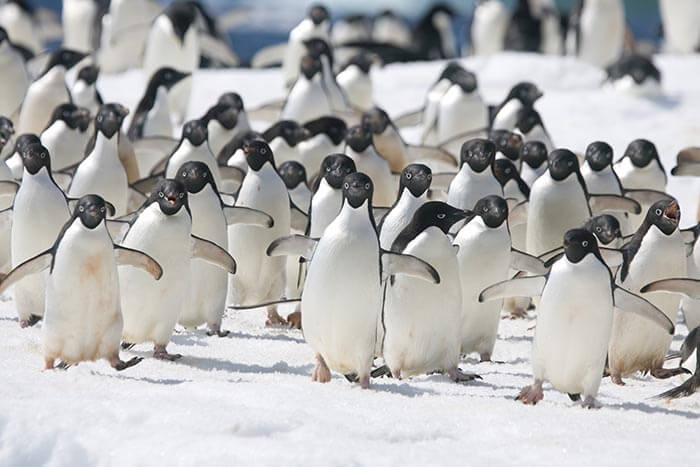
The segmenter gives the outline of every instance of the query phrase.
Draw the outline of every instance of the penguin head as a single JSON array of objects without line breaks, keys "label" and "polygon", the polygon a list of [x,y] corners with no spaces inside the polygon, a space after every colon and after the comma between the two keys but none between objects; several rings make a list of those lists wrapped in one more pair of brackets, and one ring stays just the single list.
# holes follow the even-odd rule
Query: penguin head
[{"label": "penguin head", "polygon": [[440,201],[430,201],[425,203],[417,209],[408,225],[404,228],[391,245],[391,251],[399,253],[405,250],[408,244],[422,232],[431,227],[437,227],[446,235],[452,226],[456,223],[466,218],[468,213],[462,210]]},{"label": "penguin head", "polygon": [[493,164],[493,172],[495,177],[499,182],[502,187],[509,181],[514,179],[517,180],[518,178],[518,172],[514,164],[508,159],[499,158],[495,160]]},{"label": "penguin head", "polygon": [[300,66],[300,72],[307,80],[311,80],[317,73],[321,73],[322,69],[322,65],[319,59],[313,57],[307,54],[302,58]]},{"label": "penguin head", "polygon": [[356,172],[356,166],[353,160],[349,157],[347,155],[338,153],[329,155],[324,158],[321,165],[321,174],[329,185],[334,189],[339,189],[343,187],[343,181],[348,175]]},{"label": "penguin head", "polygon": [[508,205],[504,198],[496,195],[490,195],[481,199],[474,205],[473,214],[481,217],[485,225],[491,228],[498,228],[508,219]]},{"label": "penguin head", "polygon": [[187,197],[187,189],[181,182],[174,179],[164,179],[150,197],[158,202],[159,207],[162,212],[167,215],[175,215],[183,206],[187,207],[188,198]]},{"label": "penguin head", "polygon": [[101,197],[97,195],[92,194],[83,196],[79,199],[78,203],[74,210],[73,217],[75,218],[79,218],[84,226],[91,230],[97,227],[108,215],[112,217],[115,213],[115,208],[111,203],[107,202]]},{"label": "penguin head", "polygon": [[356,172],[346,176],[343,182],[343,195],[344,199],[352,208],[356,209],[363,205],[367,200],[371,204],[373,193],[373,182],[369,176],[360,172]]},{"label": "penguin head", "polygon": [[215,181],[207,164],[199,161],[190,161],[181,165],[177,172],[175,180],[183,184],[188,193],[199,193],[207,184],[211,184],[215,191],[217,191]]},{"label": "penguin head", "polygon": [[209,122],[213,120],[218,122],[223,127],[229,130],[233,129],[238,124],[239,110],[225,103],[217,103],[209,109],[201,119],[204,125],[208,125]]},{"label": "penguin head", "polygon": [[34,134],[30,133],[26,133],[18,136],[15,141],[15,146],[13,152],[21,156],[23,149],[27,146],[31,144],[42,144],[38,136]]},{"label": "penguin head", "polygon": [[320,4],[316,4],[311,6],[309,10],[308,17],[310,18],[314,25],[318,26],[324,22],[329,20],[329,13],[326,7]]},{"label": "penguin head", "polygon": [[87,65],[89,66],[82,67],[79,72],[77,78],[78,80],[83,81],[89,85],[95,84],[99,75],[99,67],[92,65]]},{"label": "penguin head", "polygon": [[320,59],[325,56],[328,60],[332,68],[333,62],[332,63],[333,58],[332,53],[329,45],[326,41],[320,38],[312,38],[304,41],[303,43],[306,49],[308,55],[309,55],[316,59]]},{"label": "penguin head", "polygon": [[523,134],[528,134],[537,126],[543,127],[543,123],[540,114],[532,107],[527,106],[520,109],[517,116],[516,128]]},{"label": "penguin head", "polygon": [[401,175],[399,193],[402,193],[403,189],[407,188],[415,198],[416,197],[422,196],[430,187],[432,180],[432,171],[427,165],[413,163],[415,164],[410,164],[403,169]]},{"label": "penguin head", "polygon": [[208,132],[206,124],[201,120],[197,119],[193,119],[185,123],[184,127],[183,125],[182,136],[183,140],[186,139],[194,146],[199,146],[206,142],[208,137]]},{"label": "penguin head", "polygon": [[506,130],[495,130],[491,132],[489,139],[496,145],[496,150],[512,161],[516,161],[518,159],[523,143],[522,136],[516,133]]},{"label": "penguin head", "polygon": [[600,257],[600,255],[596,238],[592,233],[584,229],[571,229],[565,233],[563,243],[566,258],[573,263],[577,263],[584,259],[589,253],[593,253],[595,256]]},{"label": "penguin head", "polygon": [[669,199],[656,202],[648,210],[645,221],[650,225],[654,225],[666,235],[671,235],[679,226],[681,214],[680,207],[676,200],[667,200]]},{"label": "penguin head", "polygon": [[373,134],[383,134],[387,127],[392,124],[390,117],[384,110],[378,107],[374,107],[362,115],[362,125],[366,126],[371,129]]},{"label": "penguin head", "polygon": [[532,169],[536,169],[548,161],[548,155],[546,145],[539,141],[528,141],[522,147],[519,156],[522,162],[528,164]]},{"label": "penguin head", "polygon": [[524,107],[532,106],[543,94],[536,85],[530,82],[520,82],[511,89],[506,99],[506,102],[512,99],[516,99],[521,102]]},{"label": "penguin head", "polygon": [[301,184],[306,184],[307,180],[305,168],[302,164],[296,161],[286,161],[280,165],[278,172],[288,190],[292,190]]},{"label": "penguin head", "polygon": [[468,94],[476,91],[477,87],[477,80],[476,75],[472,72],[461,67],[456,69],[451,73],[450,80],[453,84],[457,85],[461,88],[464,93]]},{"label": "penguin head", "polygon": [[461,65],[460,63],[455,61],[450,61],[445,67],[438,78],[438,82],[444,79],[446,79],[453,83],[453,76],[461,71],[466,71]]},{"label": "penguin head", "polygon": [[485,139],[477,138],[465,142],[461,147],[460,156],[460,167],[467,163],[474,172],[480,173],[492,166],[496,152],[496,147],[493,142]]},{"label": "penguin head", "polygon": [[266,130],[263,134],[264,139],[269,142],[278,137],[283,138],[286,143],[291,147],[295,147],[300,142],[309,138],[310,134],[309,130],[292,120],[281,120]]},{"label": "penguin head", "polygon": [[225,104],[232,107],[240,112],[244,111],[244,103],[241,97],[238,93],[234,92],[229,92],[222,94],[219,98],[217,102],[219,104]]},{"label": "penguin head", "polygon": [[265,163],[270,163],[274,168],[274,158],[271,150],[267,142],[255,139],[244,143],[243,148],[246,156],[246,160],[249,166],[252,170],[257,172],[263,167]]},{"label": "penguin head", "polygon": [[51,125],[58,120],[62,121],[70,128],[74,130],[77,128],[84,132],[88,128],[91,119],[89,110],[85,108],[75,106],[75,105],[67,102],[56,107],[48,124],[47,127]]},{"label": "penguin head", "polygon": [[45,72],[57,66],[61,66],[66,70],[70,69],[86,57],[88,54],[69,49],[62,48],[53,52],[44,70],[44,74]]},{"label": "penguin head", "polygon": [[351,66],[355,66],[365,74],[369,74],[370,70],[372,66],[375,62],[376,58],[375,56],[365,51],[361,51],[354,55],[342,66],[340,70],[341,72]]},{"label": "penguin head", "polygon": [[157,70],[151,77],[149,83],[149,88],[157,89],[158,87],[162,86],[169,90],[179,82],[192,75],[189,73],[184,73],[169,67],[164,67]]},{"label": "penguin head", "polygon": [[634,166],[638,168],[643,168],[650,164],[653,160],[658,160],[658,153],[654,144],[646,139],[638,139],[631,142],[627,148],[623,157],[628,157]]},{"label": "penguin head", "polygon": [[372,133],[371,129],[366,125],[357,125],[349,129],[346,136],[346,143],[352,150],[358,153],[364,152],[373,142]]},{"label": "penguin head", "polygon": [[304,126],[309,132],[311,138],[319,134],[324,134],[331,140],[334,145],[339,145],[345,138],[347,131],[347,125],[343,120],[335,117],[328,116],[324,116],[306,123]]},{"label": "penguin head", "polygon": [[0,149],[4,147],[11,139],[15,132],[14,127],[12,121],[8,118],[0,115]]},{"label": "penguin head", "polygon": [[613,149],[608,143],[597,141],[588,145],[585,155],[585,159],[589,167],[596,172],[600,171],[611,165],[613,160]]},{"label": "penguin head", "polygon": [[171,3],[163,12],[169,19],[172,25],[174,32],[182,44],[184,42],[184,38],[191,25],[195,22],[197,15],[197,8],[194,2],[186,1],[177,1]]},{"label": "penguin head", "polygon": [[584,228],[595,235],[600,243],[604,245],[608,245],[616,239],[622,237],[619,221],[615,216],[608,214],[603,214],[591,218],[584,224]]},{"label": "penguin head", "polygon": [[[19,151],[24,167],[30,175],[34,175],[45,167],[47,172],[51,172],[51,166],[49,152],[43,145],[37,142],[31,142],[22,146]],[[18,139],[18,148],[20,143]]]},{"label": "penguin head", "polygon": [[116,103],[108,103],[100,106],[95,119],[95,126],[96,130],[104,134],[108,138],[112,138],[120,129],[125,117],[128,115],[129,111],[126,107]]},{"label": "penguin head", "polygon": [[578,159],[574,153],[566,149],[556,149],[550,154],[549,171],[552,178],[556,181],[560,181],[564,180],[572,174],[579,172],[579,164]]},{"label": "penguin head", "polygon": [[250,130],[236,134],[228,143],[226,143],[217,156],[217,160],[221,165],[225,165],[228,161],[240,148],[242,151],[246,143],[255,140],[265,141],[261,133]]}]

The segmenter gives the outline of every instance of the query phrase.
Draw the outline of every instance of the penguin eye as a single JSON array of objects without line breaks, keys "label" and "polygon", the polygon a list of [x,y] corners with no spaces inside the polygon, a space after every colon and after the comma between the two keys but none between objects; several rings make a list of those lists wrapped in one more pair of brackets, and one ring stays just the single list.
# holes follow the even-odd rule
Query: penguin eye
[{"label": "penguin eye", "polygon": [[602,230],[600,227],[596,227],[596,232],[600,233]]},{"label": "penguin eye", "polygon": [[368,190],[370,189],[370,184],[368,183],[365,184],[365,189]]},{"label": "penguin eye", "polygon": [[82,206],[79,206],[79,212],[82,212],[80,213],[84,212],[85,209],[84,206],[80,205]]},{"label": "penguin eye", "polygon": [[583,247],[587,247],[588,245],[588,241],[583,241],[582,244]]},{"label": "penguin eye", "polygon": [[181,199],[184,197],[184,193],[180,193],[179,196],[180,200]]},{"label": "penguin eye", "polygon": [[655,211],[657,216],[661,216],[662,214],[662,210],[660,209],[656,209],[656,211]]},{"label": "penguin eye", "polygon": [[567,164],[568,167],[572,167],[573,165],[573,161],[568,161]]},{"label": "penguin eye", "polygon": [[187,173],[186,171],[183,171],[182,174],[183,177],[186,177]]},{"label": "penguin eye", "polygon": [[97,122],[102,122],[103,120],[103,116],[101,115],[100,114],[97,118]]},{"label": "penguin eye", "polygon": [[331,167],[326,167],[326,172],[331,172]]},{"label": "penguin eye", "polygon": [[406,178],[410,180],[412,178],[412,174],[411,173],[407,173],[406,176]]},{"label": "penguin eye", "polygon": [[164,196],[164,194],[162,191],[158,193],[158,196],[161,198],[165,197]]},{"label": "penguin eye", "polygon": [[432,179],[432,174],[429,174],[427,177],[427,178],[430,182]]},{"label": "penguin eye", "polygon": [[207,178],[207,173],[206,172],[202,174],[203,179],[204,178]]},{"label": "penguin eye", "polygon": [[443,213],[439,213],[438,215],[437,213],[437,218],[440,219],[444,219],[446,215]]},{"label": "penguin eye", "polygon": [[104,213],[105,211],[105,207],[101,207],[100,210],[101,213]]},{"label": "penguin eye", "polygon": [[512,169],[509,168],[505,169],[505,173],[508,174],[512,173],[511,172],[511,170]]},{"label": "penguin eye", "polygon": [[349,183],[345,183],[344,185],[344,189],[347,189],[345,190],[349,189]]},{"label": "penguin eye", "polygon": [[43,159],[45,158],[47,154],[44,152],[41,153],[41,158]]},{"label": "penguin eye", "polygon": [[268,151],[264,148],[263,147],[260,151],[261,154],[265,155],[267,152]]},{"label": "penguin eye", "polygon": [[489,208],[488,210],[488,207],[484,206],[483,208],[483,212],[488,212]]}]

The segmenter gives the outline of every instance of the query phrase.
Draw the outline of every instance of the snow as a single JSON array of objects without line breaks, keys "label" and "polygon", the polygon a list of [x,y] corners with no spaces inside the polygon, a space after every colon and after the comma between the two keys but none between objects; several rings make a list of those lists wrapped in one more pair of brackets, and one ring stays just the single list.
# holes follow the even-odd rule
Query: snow
[{"label": "snow", "polygon": [[[150,359],[150,346],[139,346],[122,354],[148,357],[140,364],[119,374],[104,362],[84,363],[65,371],[41,371],[40,327],[20,330],[11,300],[0,301],[0,465],[139,465],[168,463],[174,465],[241,463],[271,465],[282,462],[293,465],[495,464],[646,465],[695,463],[700,395],[665,403],[651,397],[683,382],[684,376],[662,381],[646,376],[628,377],[626,387],[613,386],[608,378],[602,382],[599,398],[604,408],[593,412],[579,408],[564,395],[545,386],[545,400],[533,408],[512,401],[522,386],[531,383],[529,359],[534,318],[518,321],[502,320],[494,358],[505,363],[478,364],[472,358],[462,362],[462,369],[479,373],[484,380],[459,386],[440,374],[404,380],[375,379],[367,392],[336,374],[328,385],[311,383],[313,354],[298,331],[264,328],[265,315],[261,310],[229,312],[223,327],[234,332],[226,339],[178,328],[168,349],[185,356],[174,364]],[[489,102],[497,102],[514,82],[529,78],[546,91],[537,106],[557,145],[580,151],[597,138],[611,143],[619,158],[630,140],[644,136],[657,144],[667,170],[672,167],[679,148],[700,143],[700,90],[695,81],[700,74],[699,57],[658,56],[656,60],[664,76],[665,97],[654,100],[626,96],[600,88],[602,72],[570,59],[506,54],[487,59],[466,59],[465,65],[477,72],[482,91]],[[236,90],[242,94],[248,107],[283,96],[279,70],[196,72],[190,116],[201,115],[223,91]],[[393,116],[418,105],[443,64],[392,65],[376,72],[375,97]],[[100,85],[106,101],[121,100],[133,109],[144,85],[140,71],[102,78]],[[693,224],[700,188],[698,180],[669,178],[669,191],[681,200],[684,226]],[[673,346],[678,348],[687,329],[679,324]]]}]

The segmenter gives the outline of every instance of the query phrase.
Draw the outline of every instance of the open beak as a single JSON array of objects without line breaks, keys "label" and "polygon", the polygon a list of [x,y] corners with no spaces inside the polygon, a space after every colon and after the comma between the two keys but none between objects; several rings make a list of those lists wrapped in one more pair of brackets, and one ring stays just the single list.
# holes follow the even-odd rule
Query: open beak
[{"label": "open beak", "polygon": [[664,217],[665,217],[671,220],[676,224],[678,224],[680,220],[680,208],[677,202],[673,201],[664,211]]}]

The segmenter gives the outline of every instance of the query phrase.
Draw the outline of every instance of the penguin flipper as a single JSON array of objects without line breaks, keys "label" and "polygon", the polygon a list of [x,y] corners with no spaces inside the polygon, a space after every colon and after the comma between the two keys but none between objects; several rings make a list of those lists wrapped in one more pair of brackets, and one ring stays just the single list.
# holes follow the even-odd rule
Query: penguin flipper
[{"label": "penguin flipper", "polygon": [[162,276],[162,268],[158,262],[146,253],[136,250],[118,245],[114,245],[115,257],[117,265],[129,265],[143,270],[151,275],[155,280],[159,280]]},{"label": "penguin flipper", "polygon": [[236,270],[236,263],[233,257],[224,249],[212,242],[191,234],[192,258],[199,258],[213,265],[217,266],[231,274],[235,274]]},{"label": "penguin flipper", "polygon": [[296,234],[279,238],[270,243],[267,249],[266,254],[269,256],[298,256],[302,257],[307,261],[311,261],[318,243],[318,239],[314,239],[303,235]]},{"label": "penguin flipper", "polygon": [[11,224],[13,217],[13,208],[12,206],[5,209],[1,210],[0,211],[0,228],[5,228],[3,227],[8,226]]},{"label": "penguin flipper", "polygon": [[513,248],[511,248],[510,259],[510,267],[515,270],[524,271],[534,274],[540,275],[545,274],[548,270],[543,261],[538,258]]},{"label": "penguin flipper", "polygon": [[436,190],[440,190],[447,191],[452,181],[457,174],[456,172],[441,172],[437,173],[433,173],[432,176],[431,189]]},{"label": "penguin flipper", "polygon": [[509,213],[508,218],[508,223],[511,228],[514,226],[521,225],[527,223],[529,202],[526,200],[516,205]]},{"label": "penguin flipper", "polygon": [[694,299],[700,299],[700,280],[685,278],[670,278],[666,279],[655,281],[645,285],[640,291],[641,293],[656,292],[661,292],[679,294]]},{"label": "penguin flipper", "polygon": [[564,252],[564,248],[563,246],[551,250],[544,253],[538,256],[538,260],[539,259],[548,267],[561,256]]},{"label": "penguin flipper", "polygon": [[400,115],[393,120],[395,125],[400,128],[414,126],[419,125],[422,121],[424,107],[420,108]]},{"label": "penguin flipper", "polygon": [[387,277],[398,274],[403,274],[430,282],[436,284],[440,284],[440,277],[438,272],[431,265],[415,256],[390,252],[385,250],[381,250],[381,262],[383,275]]},{"label": "penguin flipper", "polygon": [[684,163],[700,163],[700,147],[689,147],[680,151],[677,156],[677,164],[680,165]]},{"label": "penguin flipper", "polygon": [[607,210],[626,212],[630,212],[634,214],[641,214],[641,205],[633,199],[622,196],[612,195],[592,194],[594,195],[589,195],[589,205],[593,214],[600,214]]},{"label": "penguin flipper", "polygon": [[264,68],[281,65],[288,46],[287,42],[283,42],[265,47],[255,53],[250,62],[251,68]]},{"label": "penguin flipper", "polygon": [[457,167],[457,161],[449,152],[442,148],[437,147],[414,145],[406,145],[406,154],[408,157],[408,162],[415,162],[413,161],[428,159],[443,162],[450,165],[450,166]]},{"label": "penguin flipper", "polygon": [[150,195],[150,194],[163,178],[163,174],[157,174],[141,179],[128,186],[133,190],[137,192],[146,197]]},{"label": "penguin flipper", "polygon": [[251,208],[239,206],[228,206],[226,205],[222,208],[228,225],[237,224],[244,224],[270,228],[274,225],[274,219],[269,215],[259,210]]},{"label": "penguin flipper", "polygon": [[663,200],[673,200],[674,198],[670,195],[661,191],[644,189],[632,189],[630,190],[624,190],[624,196],[634,200],[641,204],[645,204],[650,205]]},{"label": "penguin flipper", "polygon": [[488,287],[481,292],[479,296],[479,302],[481,303],[486,301],[511,297],[535,297],[541,295],[546,285],[546,275],[523,277],[503,281]]},{"label": "penguin flipper", "polygon": [[19,188],[19,184],[14,181],[7,180],[5,181],[0,181],[0,196],[9,195],[13,195],[17,192]]},{"label": "penguin flipper", "polygon": [[664,328],[670,335],[674,335],[675,325],[664,313],[651,303],[643,298],[620,287],[614,286],[613,296],[615,307],[625,312],[633,313],[645,318]]},{"label": "penguin flipper", "polygon": [[684,162],[679,164],[671,169],[671,174],[674,176],[700,176],[700,162]]},{"label": "penguin flipper", "polygon": [[694,244],[700,235],[700,224],[696,224],[696,225],[690,228],[681,230],[681,234],[686,244]]},{"label": "penguin flipper", "polygon": [[483,137],[487,136],[488,128],[484,127],[485,128],[480,128],[471,130],[458,134],[446,139],[439,142],[438,147],[443,148],[457,141],[465,141],[468,139]]},{"label": "penguin flipper", "polygon": [[50,267],[53,260],[53,248],[51,248],[42,252],[35,256],[25,261],[14,268],[0,281],[0,294],[4,293],[7,289],[25,277],[32,274],[38,273]]},{"label": "penguin flipper", "polygon": [[291,220],[291,225],[292,229],[299,231],[305,231],[308,223],[308,215],[302,211],[299,207],[294,204],[290,198]]}]

